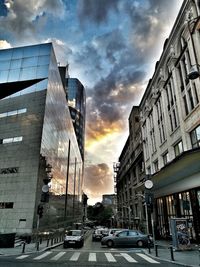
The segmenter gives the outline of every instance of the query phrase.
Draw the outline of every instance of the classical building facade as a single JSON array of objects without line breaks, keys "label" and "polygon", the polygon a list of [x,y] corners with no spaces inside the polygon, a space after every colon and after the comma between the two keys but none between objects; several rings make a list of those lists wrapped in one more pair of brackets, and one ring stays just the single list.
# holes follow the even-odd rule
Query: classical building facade
[{"label": "classical building facade", "polygon": [[[167,237],[171,236],[171,218],[184,218],[188,219],[190,238],[199,241],[200,239],[200,80],[199,76],[200,56],[200,6],[199,1],[185,0],[183,3],[179,13],[169,37],[165,42],[160,59],[156,64],[154,73],[148,84],[139,106],[145,169],[146,179],[151,179],[153,183],[153,187],[150,191],[154,194],[153,208],[154,228],[156,237]],[[129,165],[127,159],[125,162],[126,155],[131,150],[130,141],[130,135],[118,161],[125,163],[124,169],[128,169]],[[139,197],[141,192],[141,201],[145,199],[144,190],[145,192],[144,183],[142,183],[140,188],[135,190],[133,186],[131,187]],[[117,174],[117,188],[120,186],[118,181],[126,181],[126,174],[122,174],[122,168],[120,164],[120,168]],[[123,185],[118,196],[119,203],[125,203],[123,197]],[[138,193],[138,189],[142,190]]]},{"label": "classical building facade", "polygon": [[[190,237],[199,241],[200,229],[200,103],[200,81],[198,76],[200,59],[200,38],[199,1],[184,1],[174,26],[169,37],[164,44],[163,51],[159,61],[157,62],[154,74],[147,87],[144,95],[140,104],[145,165],[146,174],[152,174],[152,180],[154,185],[152,190],[154,194],[155,202],[155,226],[158,236],[171,236],[170,219],[176,217],[183,217],[188,219],[190,223]],[[193,76],[197,75],[196,80]]]},{"label": "classical building facade", "polygon": [[139,107],[134,106],[129,117],[129,135],[119,158],[119,162],[114,164],[115,179],[117,195],[117,203],[118,207],[117,220],[120,227],[134,227],[142,229],[146,226],[145,208],[143,204],[143,200],[140,199],[143,192],[141,186],[143,183],[145,177],[142,144],[142,140],[140,123],[139,116]]},{"label": "classical building facade", "polygon": [[[0,233],[32,234],[38,228],[42,230],[63,227],[82,217],[82,207],[80,203],[82,194],[82,183],[83,179],[82,166],[82,159],[72,122],[66,98],[66,92],[63,86],[57,64],[52,43],[2,50],[0,50]],[[38,206],[40,215],[38,214]]]}]

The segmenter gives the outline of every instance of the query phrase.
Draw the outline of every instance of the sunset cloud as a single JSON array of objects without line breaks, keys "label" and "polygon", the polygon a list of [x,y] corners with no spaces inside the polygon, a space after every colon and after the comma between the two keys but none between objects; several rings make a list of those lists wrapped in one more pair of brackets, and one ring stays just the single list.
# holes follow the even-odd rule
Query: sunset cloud
[{"label": "sunset cloud", "polygon": [[165,39],[168,37],[182,0],[143,0],[139,1],[121,0],[75,0],[71,1],[59,0],[1,0],[0,5],[0,48],[6,48],[50,41],[54,43],[57,61],[62,65],[69,64],[69,71],[70,77],[78,78],[86,88],[86,94],[87,98],[86,107],[87,114],[86,119],[86,157],[91,163],[87,165],[85,179],[85,189],[90,199],[99,200],[101,194],[108,193],[113,193],[112,162],[117,160],[127,137],[128,119],[132,106],[139,104],[147,83],[153,73],[156,62],[160,57]]},{"label": "sunset cloud", "polygon": [[101,164],[93,165],[93,164],[88,167],[86,167],[85,172],[85,177],[86,177],[84,186],[85,188],[85,193],[89,195],[89,198],[92,198],[88,201],[91,203],[91,199],[96,198],[102,199],[102,194],[110,193],[110,190],[113,186],[113,178],[112,173],[108,165],[104,163],[99,163]]}]

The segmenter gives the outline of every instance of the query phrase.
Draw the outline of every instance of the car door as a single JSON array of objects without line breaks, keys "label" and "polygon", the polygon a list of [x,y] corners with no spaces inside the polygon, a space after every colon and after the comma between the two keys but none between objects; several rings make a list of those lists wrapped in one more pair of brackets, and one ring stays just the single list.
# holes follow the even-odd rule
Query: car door
[{"label": "car door", "polygon": [[135,246],[137,243],[138,238],[138,234],[137,231],[131,230],[129,231],[128,232],[127,242],[128,244],[126,245],[131,246]]},{"label": "car door", "polygon": [[114,241],[117,246],[126,246],[127,244],[128,235],[128,231],[121,231],[123,232],[118,232],[120,233],[116,234],[115,239]]}]

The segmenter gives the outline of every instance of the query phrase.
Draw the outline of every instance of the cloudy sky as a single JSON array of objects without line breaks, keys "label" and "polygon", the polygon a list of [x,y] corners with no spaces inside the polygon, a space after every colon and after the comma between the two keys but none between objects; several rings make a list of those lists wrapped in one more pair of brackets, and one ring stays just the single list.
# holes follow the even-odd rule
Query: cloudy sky
[{"label": "cloudy sky", "polygon": [[155,64],[161,54],[164,40],[168,37],[183,0],[0,0],[0,48],[4,48],[20,46],[52,41],[56,50],[57,59],[61,65],[69,63],[69,71],[70,77],[76,77],[82,82],[86,89],[87,100],[86,149],[85,192],[89,198],[89,204],[93,204],[97,201],[101,201],[102,194],[113,193],[113,175],[112,164],[117,161],[127,137],[128,117],[132,106],[139,104],[147,83],[152,76]]}]

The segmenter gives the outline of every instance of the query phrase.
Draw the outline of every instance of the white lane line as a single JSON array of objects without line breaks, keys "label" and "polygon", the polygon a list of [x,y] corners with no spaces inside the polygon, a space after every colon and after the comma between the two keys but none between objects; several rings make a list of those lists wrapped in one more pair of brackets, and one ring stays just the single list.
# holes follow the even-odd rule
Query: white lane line
[{"label": "white lane line", "polygon": [[50,259],[51,260],[56,261],[62,257],[66,252],[59,252],[59,253]]},{"label": "white lane line", "polygon": [[136,253],[136,254],[144,259],[149,262],[152,263],[160,264],[160,262],[158,262],[151,258],[146,255],[145,255],[141,253]]},{"label": "white lane line", "polygon": [[70,259],[70,261],[77,261],[80,255],[80,252],[75,252]]},{"label": "white lane line", "polygon": [[34,260],[39,260],[46,257],[47,256],[53,252],[46,252],[44,253],[39,256],[35,258],[32,259]]},{"label": "white lane line", "polygon": [[126,253],[120,253],[120,255],[124,257],[128,262],[132,262],[137,263],[137,261],[129,255]]},{"label": "white lane line", "polygon": [[29,257],[31,255],[22,255],[16,258],[17,259],[23,259]]},{"label": "white lane line", "polygon": [[106,259],[107,257],[108,262],[116,262],[116,260],[111,253],[105,253]]},{"label": "white lane line", "polygon": [[96,262],[97,258],[96,260],[96,253],[89,253],[89,256],[88,261]]}]

